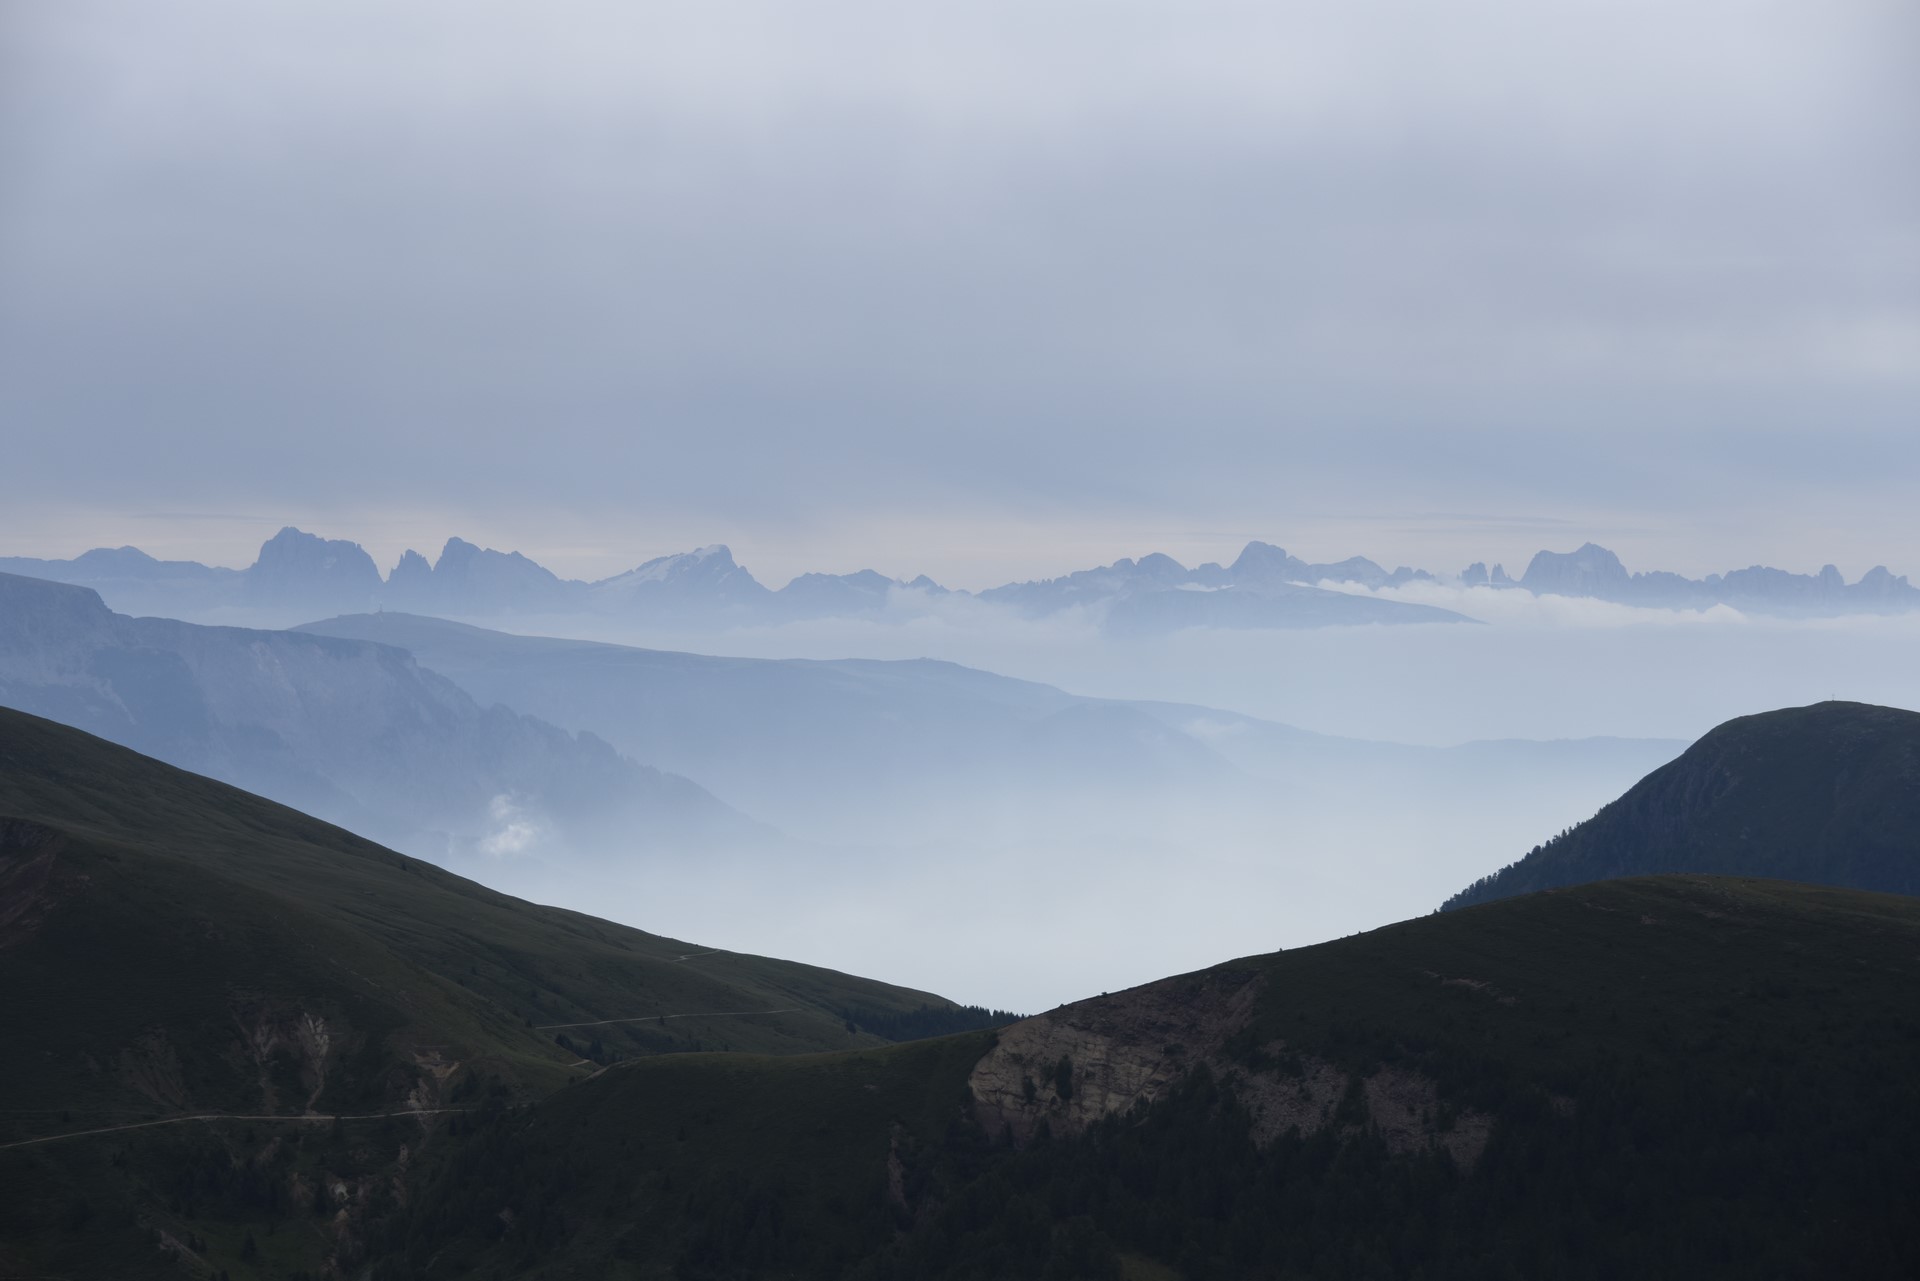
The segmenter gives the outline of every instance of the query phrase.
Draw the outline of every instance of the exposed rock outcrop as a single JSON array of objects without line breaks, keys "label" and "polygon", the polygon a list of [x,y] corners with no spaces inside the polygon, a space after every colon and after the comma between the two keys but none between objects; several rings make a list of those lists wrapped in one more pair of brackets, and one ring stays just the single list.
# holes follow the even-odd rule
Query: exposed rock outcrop
[{"label": "exposed rock outcrop", "polygon": [[1223,968],[1178,977],[1063,1007],[1010,1025],[969,1076],[975,1117],[990,1134],[1009,1133],[1016,1145],[1029,1142],[1044,1124],[1054,1135],[1078,1135],[1102,1119],[1156,1101],[1202,1065],[1232,1089],[1251,1114],[1255,1141],[1265,1144],[1295,1129],[1306,1135],[1336,1123],[1355,1132],[1370,1125],[1395,1153],[1442,1149],[1464,1168],[1476,1162],[1490,1131],[1490,1118],[1471,1112],[1453,1113],[1441,1103],[1434,1081],[1406,1067],[1384,1066],[1360,1078],[1323,1059],[1292,1052],[1278,1039],[1249,1054],[1229,1052],[1229,1042],[1251,1025],[1268,976],[1252,969]]}]

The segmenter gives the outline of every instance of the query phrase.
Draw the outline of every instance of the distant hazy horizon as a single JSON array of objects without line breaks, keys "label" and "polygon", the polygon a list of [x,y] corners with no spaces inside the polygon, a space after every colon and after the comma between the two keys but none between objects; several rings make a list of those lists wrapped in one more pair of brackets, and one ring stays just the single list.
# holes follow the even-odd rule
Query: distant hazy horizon
[{"label": "distant hazy horizon", "polygon": [[[1858,533],[1803,546],[1766,524],[1714,531],[1709,539],[1687,529],[1658,529],[1652,521],[1595,526],[1567,519],[1435,513],[1294,521],[1290,528],[1232,531],[1163,525],[992,523],[937,526],[925,521],[847,530],[814,529],[792,536],[757,531],[753,521],[688,523],[684,535],[671,528],[623,536],[619,522],[598,531],[579,518],[563,519],[558,530],[508,511],[468,522],[419,515],[328,517],[233,514],[110,513],[74,510],[32,521],[15,512],[0,513],[0,555],[66,560],[94,548],[132,546],[158,558],[243,570],[254,561],[261,543],[288,524],[326,538],[360,543],[385,576],[407,549],[434,559],[451,536],[503,552],[519,552],[562,577],[590,581],[618,574],[656,557],[721,543],[761,582],[776,587],[803,573],[849,573],[870,569],[903,581],[924,573],[946,587],[976,592],[1011,582],[1050,578],[1127,558],[1162,552],[1187,565],[1232,562],[1250,540],[1273,543],[1306,560],[1327,563],[1364,555],[1390,570],[1403,565],[1447,578],[1474,562],[1501,564],[1517,579],[1539,551],[1569,552],[1590,541],[1614,550],[1632,572],[1662,570],[1698,578],[1759,564],[1808,575],[1834,563],[1850,582],[1877,565],[1920,580],[1920,533],[1903,534],[1878,551]],[[1842,542],[1857,554],[1824,554]]]},{"label": "distant hazy horizon", "polygon": [[[0,556],[66,559],[100,545],[241,569],[282,525],[365,547],[381,573],[456,536],[589,581],[717,543],[764,585],[862,570],[976,591],[1164,553],[1192,567],[1267,541],[1321,570],[1353,556],[1448,576],[1597,542],[1634,571],[1920,574],[1920,10],[1909,0],[1456,0],[817,0],[556,0],[537,6],[452,0],[67,0],[0,5]],[[178,708],[239,761],[278,732],[351,780],[364,725],[434,720],[317,663],[297,699],[230,648],[298,645],[210,626],[280,628],[377,607],[721,658],[935,658],[1091,697],[1203,705],[1333,735],[1428,746],[1507,737],[1375,791],[1372,760],[1433,758],[1373,744],[1337,794],[1284,761],[1246,775],[1230,804],[1146,763],[1225,758],[1209,732],[1072,709],[1003,725],[1000,704],[887,689],[802,703],[727,684],[721,705],[752,709],[687,777],[748,818],[792,800],[726,777],[730,756],[789,732],[787,761],[850,752],[819,829],[791,824],[813,851],[747,888],[727,868],[634,862],[617,909],[650,927],[927,982],[974,1000],[1069,994],[1420,912],[1621,792],[1635,771],[1608,753],[1550,786],[1528,779],[1565,737],[1688,741],[1729,717],[1835,697],[1920,707],[1920,591],[1879,579],[1848,595],[1829,581],[1694,590],[1599,599],[1344,577],[1336,595],[1262,569],[1013,594],[996,602],[861,583],[809,584],[774,608],[658,609],[670,572],[589,592],[485,562],[500,608],[419,571],[390,591],[313,541],[289,539],[289,577],[341,589],[277,593],[279,568],[121,596],[127,612],[186,619],[199,630],[118,620],[70,592],[94,640],[15,618],[14,694],[168,744]],[[669,741],[641,694],[609,725],[588,674],[570,711],[441,690],[472,721],[600,734],[670,762],[719,721],[690,711]],[[511,778],[456,818],[521,823]],[[544,892],[610,912],[597,883],[564,870]],[[1572,591],[1619,568],[1591,557],[1557,580]],[[808,734],[862,708],[880,712],[838,740]],[[205,647],[174,664],[147,651],[166,635]],[[1029,756],[967,733],[984,721]]]},{"label": "distant hazy horizon", "polygon": [[564,0],[535,9],[453,3],[66,0],[6,6],[0,31],[0,412],[12,477],[0,540],[12,555],[63,555],[105,542],[230,565],[282,522],[362,541],[382,563],[455,534],[585,577],[721,540],[761,577],[866,568],[973,588],[1158,551],[1195,562],[1260,537],[1316,559],[1354,555],[1445,570],[1598,540],[1634,565],[1701,574],[1752,564],[1920,571],[1910,496],[1920,468],[1920,11],[1901,0],[1520,3],[1019,3],[676,6]]}]

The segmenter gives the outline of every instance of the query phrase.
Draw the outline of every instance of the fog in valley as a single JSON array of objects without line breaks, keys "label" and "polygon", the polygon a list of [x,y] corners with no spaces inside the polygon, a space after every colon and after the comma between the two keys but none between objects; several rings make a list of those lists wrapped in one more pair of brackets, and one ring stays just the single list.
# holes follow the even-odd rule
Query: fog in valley
[{"label": "fog in valley", "polygon": [[1224,1278],[1920,1278],[1920,520],[1920,1],[1897,0],[0,0],[0,1029],[0,1279],[915,1281],[1220,1281]]},{"label": "fog in valley", "polygon": [[572,634],[639,646],[763,657],[935,657],[1096,695],[1210,704],[1331,734],[1440,745],[1485,738],[1632,737],[1687,738],[1756,707],[1801,704],[1837,696],[1911,706],[1920,698],[1920,667],[1909,660],[1920,637],[1920,615],[1792,619],[1722,610],[1697,612],[1637,608],[1600,601],[1434,585],[1379,593],[1447,607],[1494,625],[1480,628],[1390,627],[1256,631],[1202,630],[1102,644],[1090,619],[1024,623],[966,606],[896,622],[823,621],[705,634],[664,628],[576,626]]},{"label": "fog in valley", "polygon": [[988,1005],[1029,1010],[1230,957],[1311,943],[1416,915],[1591,813],[1725,719],[1834,697],[1920,708],[1913,480],[1920,472],[1920,185],[1911,3],[1284,3],[665,4],[559,0],[550,5],[67,1],[6,7],[0,62],[0,701],[242,786],[491,884],[700,944],[818,962]]},{"label": "fog in valley", "polygon": [[[1903,606],[1881,613],[1656,608],[1401,571],[1299,584],[1228,582],[1211,594],[1243,597],[1268,625],[1115,630],[1122,609],[1153,617],[1202,593],[1109,568],[995,595],[884,584],[819,616],[774,622],[739,610],[744,571],[706,552],[669,563],[724,571],[622,610],[516,611],[479,592],[441,598],[448,617],[374,607],[329,583],[357,547],[283,532],[247,573],[168,569],[143,584],[100,574],[87,559],[22,567],[77,580],[0,577],[0,699],[276,798],[495,887],[710,947],[792,957],[1000,1008],[1036,1009],[1238,956],[1300,946],[1416,916],[1598,809],[1719,722],[1755,711],[1838,698],[1920,707],[1920,612]],[[1378,623],[1322,624],[1345,600],[1428,607]],[[203,622],[128,617],[114,606],[168,608]],[[1175,575],[1150,556],[1146,574]]]},{"label": "fog in valley", "polygon": [[[1182,713],[1168,724],[1216,755],[1227,770],[1139,774],[1060,756],[1022,763],[1021,787],[990,783],[969,763],[813,795],[822,811],[790,815],[753,788],[710,784],[729,801],[815,839],[854,838],[811,859],[758,862],[734,877],[681,866],[591,887],[543,881],[530,868],[499,865],[481,876],[534,877],[553,898],[725,946],[761,947],[864,973],[876,968],[962,999],[1033,1009],[1239,955],[1311,943],[1429,911],[1451,893],[1590,814],[1714,725],[1741,714],[1837,697],[1920,708],[1920,617],[1791,620],[1681,614],[1571,601],[1494,602],[1486,591],[1458,593],[1457,607],[1482,606],[1497,625],[1260,632],[1193,631],[1127,644],[1101,640],[1089,626],[939,618],[904,624],[801,624],[708,636],[646,631],[617,633],[624,643],[760,657],[940,657],[1098,697],[1152,699],[1234,711],[1332,736],[1454,749],[1419,752],[1306,742],[1275,748],[1238,718]],[[620,745],[624,727],[611,720],[592,727]]]}]

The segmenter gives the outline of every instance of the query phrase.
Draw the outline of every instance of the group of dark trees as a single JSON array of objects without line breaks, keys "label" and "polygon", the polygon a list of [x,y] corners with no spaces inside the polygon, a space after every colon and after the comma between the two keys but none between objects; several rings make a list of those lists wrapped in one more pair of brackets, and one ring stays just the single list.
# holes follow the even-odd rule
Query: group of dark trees
[{"label": "group of dark trees", "polygon": [[[1909,1157],[1920,1134],[1914,1115],[1880,1117],[1846,1099],[1809,1096],[1790,1073],[1763,1074],[1734,1094],[1649,1061],[1597,1063],[1571,1109],[1538,1089],[1506,1091],[1490,1143],[1470,1171],[1437,1149],[1394,1153],[1370,1125],[1362,1092],[1352,1090],[1333,1126],[1259,1145],[1236,1091],[1201,1068],[1159,1103],[1111,1118],[1072,1140],[1043,1133],[1023,1150],[980,1130],[957,1108],[945,1134],[898,1145],[904,1198],[890,1198],[878,1164],[852,1183],[782,1163],[677,1177],[642,1144],[597,1149],[590,1178],[570,1145],[537,1140],[523,1118],[505,1112],[444,1159],[437,1179],[387,1238],[381,1281],[437,1275],[431,1261],[451,1259],[506,1275],[596,1238],[610,1263],[668,1264],[685,1281],[754,1277],[856,1278],[860,1281],[1118,1278],[1123,1255],[1160,1261],[1188,1281],[1249,1277],[1502,1278],[1905,1276],[1920,1262],[1920,1177]],[[463,1239],[484,1249],[463,1255],[446,1247]]]},{"label": "group of dark trees", "polygon": [[924,1003],[909,1011],[893,1011],[857,1005],[847,1005],[836,1010],[846,1022],[849,1032],[867,1032],[889,1041],[901,1042],[1005,1026],[1017,1021],[1023,1016],[1007,1011],[972,1005],[935,1006]]}]

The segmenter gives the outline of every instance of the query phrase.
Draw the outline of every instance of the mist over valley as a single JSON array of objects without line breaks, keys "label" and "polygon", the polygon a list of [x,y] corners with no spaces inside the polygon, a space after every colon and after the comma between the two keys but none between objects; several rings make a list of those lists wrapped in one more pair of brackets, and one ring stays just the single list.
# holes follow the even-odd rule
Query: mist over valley
[{"label": "mist over valley", "polygon": [[1905,1],[1037,0],[475,4],[461,0],[59,0],[0,18],[0,1281],[1783,1281],[1920,1277],[1920,526],[1920,10]]}]

